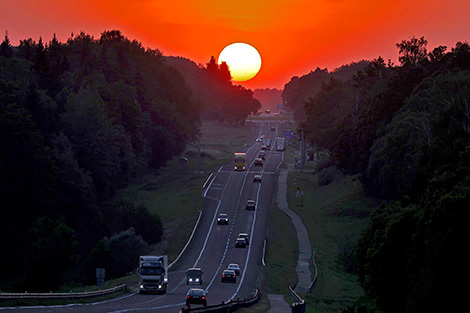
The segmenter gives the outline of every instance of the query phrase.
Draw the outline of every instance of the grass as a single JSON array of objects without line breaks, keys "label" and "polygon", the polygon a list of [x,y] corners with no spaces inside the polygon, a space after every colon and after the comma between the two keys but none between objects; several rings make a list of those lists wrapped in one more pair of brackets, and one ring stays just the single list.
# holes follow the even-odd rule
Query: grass
[{"label": "grass", "polygon": [[[356,243],[367,224],[369,215],[376,206],[375,202],[364,195],[358,176],[347,176],[326,186],[318,186],[316,174],[309,172],[295,171],[290,173],[288,177],[288,202],[291,209],[301,216],[308,231],[318,269],[318,281],[310,294],[302,295],[307,303],[307,312],[324,312],[344,308],[350,304],[350,300],[357,299],[365,294],[358,283],[356,277],[351,271],[354,267],[353,252]],[[296,197],[297,185],[305,193],[302,198]]]}]

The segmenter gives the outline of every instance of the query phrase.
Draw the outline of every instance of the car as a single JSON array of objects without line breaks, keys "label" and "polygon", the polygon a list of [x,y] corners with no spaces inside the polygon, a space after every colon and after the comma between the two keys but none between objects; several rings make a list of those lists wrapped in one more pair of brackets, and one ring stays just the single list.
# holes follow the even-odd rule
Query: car
[{"label": "car", "polygon": [[263,144],[261,147],[261,150],[266,150],[269,148],[267,146]]},{"label": "car", "polygon": [[223,271],[221,281],[224,282],[231,281],[235,283],[236,283],[236,275],[235,271],[227,269]]},{"label": "car", "polygon": [[240,247],[245,248],[246,246],[246,240],[243,238],[237,238],[235,242],[235,247]]},{"label": "car", "polygon": [[228,215],[224,213],[220,213],[217,218],[217,224],[228,224],[229,220]]},{"label": "car", "polygon": [[197,284],[202,285],[202,277],[203,271],[200,269],[202,268],[189,268],[186,273],[187,279],[187,285],[192,284]]},{"label": "car", "polygon": [[228,270],[233,270],[237,276],[240,275],[240,268],[239,264],[235,263],[230,263],[227,267]]},{"label": "car", "polygon": [[245,240],[245,244],[248,245],[249,245],[250,239],[248,234],[246,233],[239,233],[237,239],[239,239],[240,238]]},{"label": "car", "polygon": [[257,181],[261,182],[261,175],[257,174],[255,176],[254,174],[253,182],[257,182]]},{"label": "car", "polygon": [[187,295],[186,301],[186,305],[193,304],[201,304],[205,306],[207,306],[207,300],[206,293],[203,289],[197,288],[192,288],[188,290]]},{"label": "car", "polygon": [[256,141],[257,142],[262,142],[262,139],[261,138],[257,138]]},{"label": "car", "polygon": [[278,151],[284,151],[285,149],[286,148],[282,145],[278,145],[276,149]]},{"label": "car", "polygon": [[263,160],[260,158],[256,158],[254,162],[255,167],[256,166],[258,165],[262,166],[263,164]]},{"label": "car", "polygon": [[265,151],[260,151],[258,157],[262,159],[263,160],[265,160]]},{"label": "car", "polygon": [[256,202],[253,200],[247,200],[246,205],[246,210],[255,210],[256,206]]}]

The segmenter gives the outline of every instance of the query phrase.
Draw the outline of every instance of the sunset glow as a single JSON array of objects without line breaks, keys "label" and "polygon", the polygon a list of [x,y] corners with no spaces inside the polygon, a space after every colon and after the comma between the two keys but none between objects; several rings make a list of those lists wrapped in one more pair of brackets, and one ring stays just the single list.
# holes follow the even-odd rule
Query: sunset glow
[{"label": "sunset glow", "polygon": [[395,44],[406,38],[424,36],[428,41],[428,51],[440,45],[446,45],[449,51],[459,41],[469,40],[468,16],[470,16],[470,6],[467,0],[442,1],[438,0],[380,0],[376,1],[362,0],[340,1],[312,0],[290,0],[228,1],[204,0],[194,1],[172,0],[80,0],[74,1],[52,0],[0,0],[0,32],[7,31],[12,44],[17,46],[20,40],[30,38],[36,41],[41,37],[47,43],[55,33],[60,41],[65,42],[71,35],[83,31],[98,38],[103,31],[117,29],[130,39],[134,39],[151,48],[161,50],[164,55],[181,56],[192,60],[198,64],[206,64],[212,56],[217,57],[224,47],[235,42],[248,42],[262,53],[263,68],[255,78],[243,83],[248,88],[276,87],[281,88],[294,76],[302,76],[319,67],[332,70],[345,64],[363,59],[373,59],[381,56],[386,60],[390,59],[397,64],[398,53]]},{"label": "sunset glow", "polygon": [[250,45],[243,43],[234,43],[224,48],[220,54],[218,59],[218,63],[226,62],[228,66],[232,76],[233,80],[239,82],[247,81],[251,79],[257,75],[261,68],[261,57],[259,53],[255,48]]}]

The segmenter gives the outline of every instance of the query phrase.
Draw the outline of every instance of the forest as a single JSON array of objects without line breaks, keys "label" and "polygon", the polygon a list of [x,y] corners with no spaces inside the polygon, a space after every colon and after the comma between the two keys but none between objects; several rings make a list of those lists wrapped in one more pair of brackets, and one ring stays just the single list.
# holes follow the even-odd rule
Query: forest
[{"label": "forest", "polygon": [[6,33],[0,48],[0,176],[0,268],[5,269],[0,274],[0,290],[4,292],[45,291],[54,290],[64,283],[83,284],[95,284],[95,268],[106,266],[106,278],[119,277],[135,269],[138,256],[147,253],[150,246],[160,241],[162,236],[162,224],[158,215],[151,215],[145,207],[119,200],[113,197],[118,189],[124,188],[136,177],[147,169],[160,167],[173,157],[181,154],[188,143],[197,139],[202,118],[237,124],[262,107],[251,91],[233,84],[226,64],[217,65],[213,58],[194,70],[201,84],[198,90],[176,69],[158,49],[145,48],[138,41],[128,39],[119,30],[104,31],[98,39],[83,32],[71,36],[66,43],[59,42],[55,36],[48,42],[25,39],[13,48]]},{"label": "forest", "polygon": [[352,308],[350,312],[453,312],[463,305],[464,291],[458,282],[470,259],[461,244],[469,236],[464,225],[469,216],[470,194],[470,49],[468,42],[459,42],[448,51],[444,45],[427,52],[427,39],[412,37],[397,44],[400,66],[379,57],[371,61],[353,63],[330,72],[318,69],[302,77],[294,77],[284,88],[283,99],[296,113],[296,118],[300,121],[299,132],[303,131],[310,144],[318,151],[327,151],[331,160],[329,164],[347,174],[358,175],[368,195],[378,200],[381,205],[370,217],[370,223],[356,247],[354,269],[368,299]]}]

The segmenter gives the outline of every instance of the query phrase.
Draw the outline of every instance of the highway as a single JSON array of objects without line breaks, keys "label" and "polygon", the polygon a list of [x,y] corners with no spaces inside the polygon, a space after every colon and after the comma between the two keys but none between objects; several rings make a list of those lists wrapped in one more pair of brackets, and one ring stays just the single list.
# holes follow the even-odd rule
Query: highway
[{"label": "highway", "polygon": [[[242,152],[246,152],[247,171],[234,171],[233,163],[226,164],[218,169],[213,178],[204,191],[204,209],[199,225],[190,244],[182,256],[172,267],[169,272],[169,286],[166,294],[160,295],[132,292],[114,299],[95,303],[8,308],[0,308],[0,311],[31,312],[108,312],[116,313],[135,312],[179,312],[185,305],[186,292],[192,287],[205,289],[207,293],[208,305],[213,305],[239,298],[242,299],[250,297],[259,284],[259,274],[262,266],[261,262],[270,206],[275,184],[274,175],[283,158],[283,153],[275,150],[266,150],[266,158],[263,166],[254,166],[254,160],[260,150],[261,144],[253,139]],[[241,271],[236,283],[221,282],[221,273],[229,263],[239,263]],[[187,286],[185,272],[189,267],[201,267],[204,273],[202,285]],[[258,122],[259,134],[271,136],[274,143],[279,126],[275,132],[269,129],[275,124],[265,122]],[[245,248],[235,248],[235,239],[240,231],[250,234],[250,244]],[[220,213],[226,213],[229,217],[229,225],[217,225],[216,216]],[[248,199],[256,200],[256,210],[245,210],[245,204]],[[262,174],[262,182],[252,182],[255,174]]]}]

